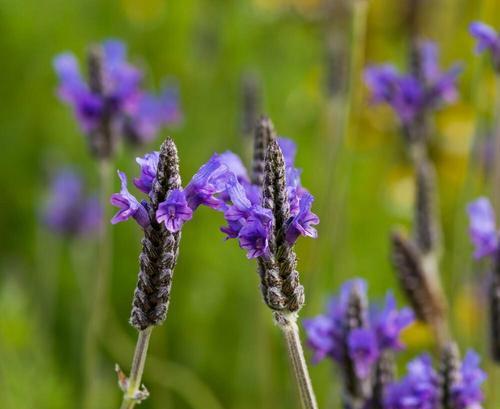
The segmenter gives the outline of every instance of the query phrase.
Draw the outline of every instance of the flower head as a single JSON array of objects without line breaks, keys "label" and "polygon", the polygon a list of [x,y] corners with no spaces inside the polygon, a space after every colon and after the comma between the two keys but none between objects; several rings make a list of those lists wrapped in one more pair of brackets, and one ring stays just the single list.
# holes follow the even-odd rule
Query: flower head
[{"label": "flower head", "polygon": [[433,368],[430,356],[426,355],[422,355],[409,363],[407,367],[408,374],[399,381],[388,386],[385,399],[385,408],[390,409],[438,409],[440,406],[440,397],[439,378],[436,372]]},{"label": "flower head", "polygon": [[456,83],[457,77],[461,70],[458,65],[445,72],[440,71],[438,64],[438,53],[437,46],[430,42],[423,42],[418,45],[417,54],[419,73],[401,74],[391,65],[372,66],[365,70],[365,82],[372,92],[372,99],[374,103],[386,103],[392,107],[403,125],[408,125],[416,121],[426,112],[436,110],[444,104],[453,102],[457,98]]},{"label": "flower head", "polygon": [[[72,53],[62,53],[54,58],[54,68],[59,79],[58,95],[62,100],[73,108],[76,117],[83,131],[89,135],[99,131],[104,134],[116,133],[127,136],[133,135],[133,141],[149,141],[155,136],[161,127],[178,121],[181,116],[178,101],[178,93],[176,89],[171,87],[165,89],[158,97],[148,93],[142,89],[142,72],[127,61],[127,51],[124,43],[117,40],[106,40],[102,44],[92,47],[89,53],[88,80],[84,79],[81,73],[77,59]],[[110,151],[103,152],[96,152],[102,155],[109,155]],[[98,150],[103,148],[93,146]]]},{"label": "flower head", "polygon": [[470,225],[469,231],[471,239],[475,247],[474,257],[480,258],[494,254],[498,247],[498,233],[496,230],[495,214],[492,206],[487,198],[482,197],[468,205],[467,211],[469,215]]},{"label": "flower head", "polygon": [[102,217],[102,209],[96,196],[86,196],[84,190],[83,181],[79,175],[74,171],[70,169],[61,169],[55,176],[51,184],[48,201],[45,206],[43,214],[43,220],[48,227],[55,232],[70,236],[81,235],[97,231],[100,226]]}]

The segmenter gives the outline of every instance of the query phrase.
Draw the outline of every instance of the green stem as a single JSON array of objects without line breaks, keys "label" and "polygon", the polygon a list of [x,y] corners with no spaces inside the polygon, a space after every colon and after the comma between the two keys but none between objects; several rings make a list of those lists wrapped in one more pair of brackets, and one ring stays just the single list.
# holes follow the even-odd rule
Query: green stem
[{"label": "green stem", "polygon": [[297,314],[290,314],[285,316],[282,315],[278,316],[276,320],[284,336],[286,343],[289,357],[295,377],[298,388],[301,401],[301,405],[303,409],[317,409],[318,407],[310,378],[301,343],[297,323]]},{"label": "green stem", "polygon": [[89,292],[89,305],[90,309],[84,343],[84,359],[85,393],[83,407],[85,409],[93,409],[95,402],[96,372],[98,364],[98,342],[103,323],[106,315],[106,295],[107,297],[111,260],[111,239],[108,226],[107,202],[110,194],[111,184],[111,165],[108,160],[102,159],[99,164],[100,194],[100,202],[104,209],[98,241],[98,264],[93,282],[93,287]]},{"label": "green stem", "polygon": [[493,167],[492,190],[492,194],[493,202],[496,213],[498,218],[500,215],[500,148],[500,74],[495,75],[495,89],[494,118],[495,122],[494,135],[494,156]]},{"label": "green stem", "polygon": [[130,375],[127,381],[127,388],[124,394],[121,409],[132,409],[136,404],[141,402],[143,399],[147,398],[148,394],[146,389],[141,389],[141,385],[148,348],[150,338],[153,327],[149,327],[144,330],[139,332],[138,338],[134,354]]}]

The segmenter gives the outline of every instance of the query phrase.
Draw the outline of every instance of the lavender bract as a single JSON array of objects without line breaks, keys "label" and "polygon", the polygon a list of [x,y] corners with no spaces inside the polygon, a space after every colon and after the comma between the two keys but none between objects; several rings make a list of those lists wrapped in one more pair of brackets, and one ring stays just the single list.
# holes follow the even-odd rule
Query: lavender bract
[{"label": "lavender bract", "polygon": [[84,191],[83,180],[76,172],[70,169],[62,169],[57,173],[52,181],[48,199],[43,212],[43,221],[49,228],[55,232],[69,236],[75,236],[97,232],[101,224],[102,216],[102,209],[96,196],[86,196]]},{"label": "lavender bract", "polygon": [[469,216],[470,224],[469,233],[475,248],[474,257],[478,259],[486,256],[490,256],[494,254],[498,248],[498,233],[496,229],[495,212],[490,202],[486,197],[481,197],[468,205],[467,210]]}]

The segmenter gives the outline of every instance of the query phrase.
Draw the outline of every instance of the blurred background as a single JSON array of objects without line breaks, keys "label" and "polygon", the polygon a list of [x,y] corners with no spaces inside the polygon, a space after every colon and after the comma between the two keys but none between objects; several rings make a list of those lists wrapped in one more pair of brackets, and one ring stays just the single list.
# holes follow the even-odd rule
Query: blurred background
[{"label": "blurred background", "polygon": [[[67,236],[51,231],[41,220],[51,178],[59,167],[74,167],[85,178],[89,194],[98,190],[98,169],[70,109],[58,100],[52,60],[58,52],[70,50],[83,60],[88,45],[113,36],[128,43],[130,60],[144,70],[148,88],[157,89],[163,76],[175,78],[179,85],[183,122],[164,131],[147,146],[119,148],[113,167],[137,176],[135,157],[157,148],[165,136],[172,135],[178,147],[185,182],[215,152],[234,150],[249,164],[251,141],[245,111],[249,97],[256,101],[257,110],[270,115],[279,133],[298,143],[297,165],[303,169],[303,184],[317,197],[313,209],[321,217],[318,240],[300,240],[296,248],[307,299],[301,318],[320,314],[328,297],[346,279],[356,276],[368,279],[370,297],[375,300],[392,287],[403,304],[389,259],[389,231],[398,224],[408,229],[412,218],[413,186],[411,169],[394,114],[386,107],[370,106],[361,73],[365,64],[391,62],[402,68],[406,66],[410,28],[439,45],[443,68],[459,60],[465,68],[460,78],[460,100],[437,113],[431,153],[438,170],[445,249],[441,270],[451,307],[452,328],[462,348],[475,347],[483,354],[487,351],[482,300],[484,267],[473,262],[467,232],[466,203],[485,191],[488,172],[487,142],[491,126],[493,72],[487,60],[475,56],[467,27],[476,18],[500,26],[500,4],[494,0],[420,0],[418,24],[410,25],[412,0],[374,0],[367,3],[365,44],[353,40],[359,32],[352,20],[352,7],[365,0],[340,1],[302,0],[186,0],[180,1],[148,0],[15,2],[0,0],[1,101],[0,116],[0,393],[3,408],[30,409],[82,407],[84,385],[82,349],[98,249],[96,235]],[[298,407],[281,336],[260,296],[254,260],[247,260],[235,241],[223,241],[222,216],[202,207],[184,229],[167,322],[153,332],[144,381],[152,395],[140,407],[209,409],[284,408]],[[96,407],[118,408],[121,396],[113,366],[117,362],[128,373],[137,332],[127,324],[137,273],[142,231],[132,222],[111,226],[112,264],[101,339],[98,344]],[[332,363],[326,361],[310,368],[320,407],[339,408],[339,383]],[[407,349],[400,357],[399,364],[434,345],[428,329],[416,324],[404,332]],[[352,106],[343,141],[338,138],[345,109],[346,88],[351,90]],[[487,407],[499,407],[500,397],[489,387]],[[113,191],[119,191],[118,178],[113,178]],[[494,368],[490,368],[490,383],[496,378]],[[113,211],[107,203],[107,218]]]}]

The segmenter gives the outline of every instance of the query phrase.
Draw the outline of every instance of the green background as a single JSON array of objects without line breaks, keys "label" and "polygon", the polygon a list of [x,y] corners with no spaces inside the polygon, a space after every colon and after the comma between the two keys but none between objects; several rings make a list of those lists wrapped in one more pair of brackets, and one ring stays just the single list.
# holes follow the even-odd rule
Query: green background
[{"label": "green background", "polygon": [[[339,38],[347,56],[351,48],[349,12],[328,12],[316,1],[255,0],[111,1],[0,1],[0,206],[0,393],[2,409],[81,407],[83,386],[81,349],[96,263],[96,238],[65,239],[48,232],[39,221],[50,174],[61,165],[74,166],[86,175],[90,190],[97,190],[98,171],[69,108],[58,101],[52,59],[58,52],[72,50],[82,59],[88,44],[110,37],[122,38],[129,46],[131,60],[145,69],[148,87],[156,89],[164,76],[173,76],[179,81],[184,121],[181,126],[162,132],[173,136],[180,152],[182,177],[186,181],[215,151],[234,150],[248,162],[250,139],[241,132],[241,79],[249,72],[261,80],[262,110],[271,116],[279,133],[295,140],[299,146],[297,163],[303,170],[303,183],[316,197],[314,209],[321,219],[318,240],[304,239],[296,246],[307,302],[300,316],[309,317],[320,313],[327,298],[346,278],[360,276],[369,280],[371,298],[377,299],[396,284],[389,260],[389,233],[396,224],[411,228],[413,191],[411,169],[394,117],[386,107],[370,107],[359,69],[353,71],[354,99],[349,133],[341,147],[333,144],[338,115],[345,102],[329,95],[325,85],[333,70],[326,62],[328,36]],[[144,380],[152,395],[141,408],[287,408],[298,407],[282,339],[260,297],[254,261],[247,260],[235,241],[225,242],[219,228],[223,223],[221,215],[202,208],[184,228],[167,323],[154,330]],[[498,26],[499,6],[494,1],[424,0],[418,28],[422,36],[438,42],[445,68],[458,59],[465,67],[460,79],[461,100],[438,113],[431,151],[438,170],[445,247],[442,267],[454,334],[462,347],[472,346],[486,353],[483,292],[485,266],[473,262],[467,235],[466,203],[486,191],[487,178],[471,148],[474,136],[479,144],[489,133],[494,84],[489,63],[475,55],[466,26],[478,17]],[[120,397],[113,368],[116,361],[128,372],[136,336],[127,323],[138,266],[141,231],[132,221],[110,228],[113,244],[112,273],[102,338],[99,345],[98,408],[117,408]],[[390,61],[403,68],[407,55],[407,26],[404,19],[406,3],[398,0],[374,0],[369,5],[364,61],[374,63]],[[333,364],[324,361],[310,370],[321,407],[339,407],[339,382]],[[434,347],[428,330],[416,324],[403,335],[409,349],[400,355],[400,365],[417,353]],[[160,146],[161,136],[148,147],[120,149],[114,166],[134,176],[138,172],[133,158]],[[500,401],[491,390],[487,407],[496,408]],[[496,372],[487,363],[492,383]]]}]

